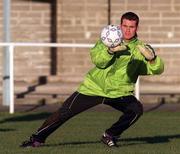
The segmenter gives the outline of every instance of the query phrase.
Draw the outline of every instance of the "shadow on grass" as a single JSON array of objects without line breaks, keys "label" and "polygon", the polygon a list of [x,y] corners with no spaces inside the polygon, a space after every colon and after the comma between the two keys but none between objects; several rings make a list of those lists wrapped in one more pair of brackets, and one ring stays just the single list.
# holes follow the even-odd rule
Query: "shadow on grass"
[{"label": "shadow on grass", "polygon": [[[148,144],[146,143],[151,144],[156,144],[163,143],[167,143],[171,141],[171,139],[180,139],[180,134],[177,134],[173,135],[166,135],[158,136],[146,137],[142,137],[130,138],[120,139],[119,142],[136,142],[133,144]],[[125,143],[125,145],[129,145],[127,144]]]},{"label": "shadow on grass", "polygon": [[11,131],[15,131],[15,129],[4,129],[0,128],[0,132],[6,132]]},{"label": "shadow on grass", "polygon": [[70,142],[67,142],[55,144],[45,144],[44,147],[52,147],[55,146],[53,147],[57,146],[61,146],[74,145],[79,145],[90,144],[94,144],[101,143],[101,141],[74,141]]},{"label": "shadow on grass", "polygon": [[36,115],[36,113],[25,115],[15,116],[8,118],[6,118],[0,121],[0,125],[2,123],[10,122],[14,122],[29,121],[42,120],[47,118],[50,114],[51,114],[53,113],[43,112],[41,113],[37,113]]},{"label": "shadow on grass", "polygon": [[[180,139],[180,134],[176,134],[174,135],[168,135],[160,136],[144,137],[129,138],[121,139],[119,140],[118,143],[119,146],[126,146],[142,144],[154,144],[165,143],[170,142],[171,139]],[[99,141],[79,141],[79,142],[77,141],[67,142],[55,144],[45,144],[44,147],[51,147],[60,146],[77,145],[81,145],[94,144],[101,143],[100,139]]]}]

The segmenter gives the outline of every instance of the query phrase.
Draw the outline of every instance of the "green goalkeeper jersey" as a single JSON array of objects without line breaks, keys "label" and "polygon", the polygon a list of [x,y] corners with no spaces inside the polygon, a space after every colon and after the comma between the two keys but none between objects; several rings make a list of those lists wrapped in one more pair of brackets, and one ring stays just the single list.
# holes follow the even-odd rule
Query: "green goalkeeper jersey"
[{"label": "green goalkeeper jersey", "polygon": [[164,70],[164,64],[161,58],[157,56],[153,63],[148,62],[145,58],[139,51],[137,47],[138,44],[143,44],[143,42],[135,38],[126,44],[128,48],[127,50],[123,51],[116,52],[115,54],[109,54],[108,49],[99,39],[94,47],[90,51],[91,58],[93,63],[94,63],[95,67],[90,70],[85,77],[84,81],[80,85],[78,89],[79,93],[92,96],[102,96],[111,98],[115,98],[123,96],[134,95],[135,84],[139,75],[150,75],[161,74]]}]

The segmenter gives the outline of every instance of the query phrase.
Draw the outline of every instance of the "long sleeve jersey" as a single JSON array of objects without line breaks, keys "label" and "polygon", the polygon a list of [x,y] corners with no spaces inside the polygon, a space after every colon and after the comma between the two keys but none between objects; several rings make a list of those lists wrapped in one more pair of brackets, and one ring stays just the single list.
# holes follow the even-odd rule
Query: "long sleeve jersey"
[{"label": "long sleeve jersey", "polygon": [[161,58],[157,56],[153,63],[148,62],[145,58],[140,52],[137,47],[138,44],[143,44],[143,42],[135,38],[127,43],[127,50],[123,51],[116,52],[115,54],[109,54],[108,49],[99,39],[93,48],[91,48],[90,53],[93,64],[94,63],[95,67],[90,70],[86,75],[84,81],[79,85],[78,92],[86,95],[95,96],[101,96],[111,98],[115,98],[123,96],[134,95],[135,84],[139,75],[152,75],[161,74],[164,70],[164,64]]}]

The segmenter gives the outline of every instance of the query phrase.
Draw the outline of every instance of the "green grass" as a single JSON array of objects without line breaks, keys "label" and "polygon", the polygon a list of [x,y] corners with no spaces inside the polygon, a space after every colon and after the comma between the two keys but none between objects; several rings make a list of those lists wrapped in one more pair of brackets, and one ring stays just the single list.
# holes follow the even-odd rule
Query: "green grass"
[{"label": "green grass", "polygon": [[109,127],[113,122],[119,118],[119,114],[117,111],[113,112],[102,112],[88,111],[83,113],[82,113],[70,120],[50,136],[47,140],[45,146],[38,148],[30,148],[24,149],[19,147],[19,144],[35,131],[49,114],[50,113],[42,112],[16,113],[14,115],[10,115],[7,113],[0,112],[0,153],[5,154],[72,154],[117,154],[121,153],[124,154],[180,154],[180,112],[152,112],[146,113],[140,118],[138,122],[125,132],[121,137],[121,139],[118,143],[120,147],[116,148],[110,149],[100,142],[100,138],[105,129]]}]

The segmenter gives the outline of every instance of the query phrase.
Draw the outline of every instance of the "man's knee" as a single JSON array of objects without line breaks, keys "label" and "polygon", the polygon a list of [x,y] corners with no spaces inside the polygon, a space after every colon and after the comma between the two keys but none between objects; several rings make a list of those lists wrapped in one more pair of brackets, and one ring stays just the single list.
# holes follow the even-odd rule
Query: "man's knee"
[{"label": "man's knee", "polygon": [[70,109],[69,109],[65,107],[61,107],[58,111],[59,120],[62,121],[67,120],[73,116],[73,114]]},{"label": "man's knee", "polygon": [[137,106],[136,104],[135,110],[134,110],[137,115],[140,116],[143,114],[143,106],[138,100]]},{"label": "man's knee", "polygon": [[135,113],[135,115],[139,117],[140,116],[143,114],[143,106],[138,100],[137,102],[132,104],[132,105],[129,106],[129,111],[131,111],[131,112]]}]

